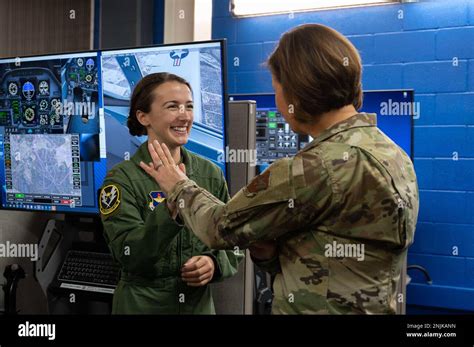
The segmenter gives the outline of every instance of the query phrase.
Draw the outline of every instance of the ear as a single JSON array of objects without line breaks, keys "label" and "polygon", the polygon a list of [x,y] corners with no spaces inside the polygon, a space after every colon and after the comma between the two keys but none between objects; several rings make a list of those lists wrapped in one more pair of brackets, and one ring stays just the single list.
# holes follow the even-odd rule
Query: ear
[{"label": "ear", "polygon": [[138,110],[136,113],[136,117],[139,123],[145,127],[147,127],[150,123],[149,119],[148,114],[142,111]]}]

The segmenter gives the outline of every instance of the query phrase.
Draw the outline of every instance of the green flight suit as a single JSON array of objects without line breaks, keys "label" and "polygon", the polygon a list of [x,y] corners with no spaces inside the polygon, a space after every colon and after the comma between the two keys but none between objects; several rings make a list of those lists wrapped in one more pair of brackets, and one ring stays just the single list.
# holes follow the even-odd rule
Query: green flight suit
[{"label": "green flight suit", "polygon": [[[190,257],[198,255],[209,255],[216,265],[212,283],[227,278],[237,273],[239,263],[243,257],[243,253],[231,250],[227,251],[212,250],[206,246],[185,227],[175,222],[170,216],[158,184],[139,167],[140,160],[148,164],[151,160],[146,141],[131,159],[118,164],[107,174],[99,197],[101,214],[106,240],[115,259],[121,266],[121,277],[114,294],[112,314],[215,314],[210,285],[191,287],[181,280],[181,267]],[[220,169],[210,162],[181,147],[181,160],[185,165],[187,175],[221,201],[227,201],[229,196],[225,179]]]}]

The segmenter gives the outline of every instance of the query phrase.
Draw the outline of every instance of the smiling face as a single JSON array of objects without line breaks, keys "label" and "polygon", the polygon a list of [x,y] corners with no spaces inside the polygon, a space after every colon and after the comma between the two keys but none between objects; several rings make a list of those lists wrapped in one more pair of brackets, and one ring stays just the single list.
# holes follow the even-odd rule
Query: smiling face
[{"label": "smiling face", "polygon": [[137,111],[137,119],[146,129],[150,141],[157,139],[160,143],[164,142],[170,149],[186,144],[190,133],[193,121],[193,103],[192,94],[189,88],[184,84],[174,81],[170,81],[162,84],[155,88],[153,92],[154,97],[151,106],[150,112],[146,113],[141,111]]}]

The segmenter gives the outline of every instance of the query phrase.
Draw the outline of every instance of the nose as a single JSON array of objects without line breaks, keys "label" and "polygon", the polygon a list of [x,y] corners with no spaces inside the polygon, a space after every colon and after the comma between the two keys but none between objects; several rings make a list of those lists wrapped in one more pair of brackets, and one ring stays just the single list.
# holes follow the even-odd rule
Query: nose
[{"label": "nose", "polygon": [[185,108],[181,111],[183,112],[179,112],[178,119],[181,120],[185,121],[186,120],[192,120],[193,116],[193,110],[190,110]]}]

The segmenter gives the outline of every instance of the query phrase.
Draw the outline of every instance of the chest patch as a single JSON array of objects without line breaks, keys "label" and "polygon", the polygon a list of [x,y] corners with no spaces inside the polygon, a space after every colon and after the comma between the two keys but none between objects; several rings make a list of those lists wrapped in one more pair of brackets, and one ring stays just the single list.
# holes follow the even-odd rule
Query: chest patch
[{"label": "chest patch", "polygon": [[151,191],[149,194],[151,200],[149,203],[149,209],[152,211],[161,203],[165,200],[165,196],[163,192],[159,191]]}]

